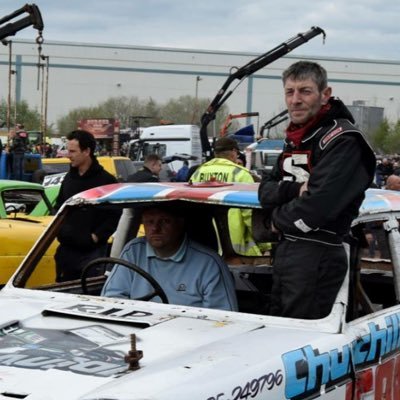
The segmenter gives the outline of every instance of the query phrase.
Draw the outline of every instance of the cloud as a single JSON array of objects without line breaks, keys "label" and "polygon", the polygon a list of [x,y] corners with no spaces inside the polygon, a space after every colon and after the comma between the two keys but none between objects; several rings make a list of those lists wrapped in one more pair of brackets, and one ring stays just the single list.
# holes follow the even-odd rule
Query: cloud
[{"label": "cloud", "polygon": [[[284,0],[274,3],[263,0],[232,0],[228,1],[204,0],[200,2],[192,2],[185,0],[149,0],[142,2],[127,0],[71,0],[67,1],[37,0],[36,3],[41,11],[45,25],[44,36],[45,40],[51,40],[110,44],[156,46],[263,53],[299,33],[306,31],[312,26],[319,26],[327,32],[327,40],[325,46],[321,46],[321,41],[315,40],[295,50],[298,54],[320,56],[389,59],[400,60],[398,21],[400,17],[400,3],[383,0],[354,0],[318,1]],[[2,9],[9,13],[16,9],[15,0],[2,0]],[[17,33],[18,38],[35,38],[31,28]]]}]

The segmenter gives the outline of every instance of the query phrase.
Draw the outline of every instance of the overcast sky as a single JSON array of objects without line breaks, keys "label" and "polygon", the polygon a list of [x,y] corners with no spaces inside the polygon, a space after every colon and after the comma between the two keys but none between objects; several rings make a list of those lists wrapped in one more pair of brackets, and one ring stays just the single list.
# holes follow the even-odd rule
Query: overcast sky
[{"label": "overcast sky", "polygon": [[[324,46],[321,35],[293,51],[300,55],[361,58],[400,61],[400,2],[387,0],[337,0],[333,1],[319,0],[282,0],[276,1],[258,0],[57,0],[33,0],[41,12],[45,26],[43,34],[45,40],[66,41],[92,43],[153,46],[263,53],[301,32],[305,32],[313,26],[318,26],[325,30],[327,35]],[[0,0],[1,17],[8,15],[24,5],[27,1],[11,0]],[[31,39],[36,38],[36,31],[30,27],[17,33],[16,38]]]}]

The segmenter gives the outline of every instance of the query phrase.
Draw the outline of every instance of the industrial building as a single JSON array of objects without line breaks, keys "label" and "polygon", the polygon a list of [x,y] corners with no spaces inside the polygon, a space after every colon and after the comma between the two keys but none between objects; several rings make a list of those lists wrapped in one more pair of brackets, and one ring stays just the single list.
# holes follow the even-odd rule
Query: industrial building
[{"label": "industrial building", "polygon": [[[142,100],[152,99],[161,104],[184,95],[213,99],[233,68],[242,66],[258,55],[254,53],[134,46],[128,46],[45,41],[42,47],[42,54],[48,59],[48,97],[47,120],[50,125],[74,108],[95,106],[111,97],[124,96],[135,96]],[[263,68],[249,78],[243,81],[226,103],[230,113],[259,112],[261,124],[285,109],[281,79],[281,72],[292,63],[300,59],[310,59],[318,62],[327,69],[330,84],[333,88],[333,94],[343,100],[345,104],[379,111],[370,123],[364,115],[358,125],[368,130],[370,124],[375,125],[383,116],[392,121],[399,119],[400,107],[400,62],[362,59],[325,58],[297,56],[295,51]],[[38,80],[38,49],[35,41],[12,39],[11,56],[9,50],[10,46],[0,46],[0,80],[2,91],[1,97],[6,100],[11,82],[11,98],[26,100],[31,107],[36,107],[40,112],[43,97],[41,81]],[[9,79],[9,59],[13,73]],[[359,110],[357,116],[366,114]]]}]

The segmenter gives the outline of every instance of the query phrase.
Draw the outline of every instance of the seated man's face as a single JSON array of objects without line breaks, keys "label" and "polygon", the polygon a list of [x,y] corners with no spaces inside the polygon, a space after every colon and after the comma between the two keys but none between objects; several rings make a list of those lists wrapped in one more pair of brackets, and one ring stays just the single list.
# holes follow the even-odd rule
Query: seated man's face
[{"label": "seated man's face", "polygon": [[164,257],[172,255],[177,251],[181,244],[183,236],[184,224],[183,218],[177,217],[161,209],[154,208],[152,209],[145,210],[142,215],[142,222],[144,226],[146,239],[153,248],[157,255]]}]

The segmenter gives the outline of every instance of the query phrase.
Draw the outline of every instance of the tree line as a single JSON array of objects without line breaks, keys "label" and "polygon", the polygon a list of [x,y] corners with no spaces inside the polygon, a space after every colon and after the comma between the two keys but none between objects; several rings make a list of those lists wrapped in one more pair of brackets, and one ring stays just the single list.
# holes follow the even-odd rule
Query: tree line
[{"label": "tree line", "polygon": [[[116,97],[112,97],[92,107],[78,107],[73,109],[57,120],[55,124],[47,125],[47,136],[64,136],[73,130],[77,129],[77,124],[79,120],[87,118],[99,119],[104,118],[114,118],[120,121],[121,128],[130,128],[134,126],[139,119],[141,127],[156,125],[161,123],[188,124],[200,125],[200,119],[210,103],[209,99],[196,98],[188,95],[175,99],[171,99],[165,103],[161,104],[150,98],[146,100],[142,100],[134,96],[130,97],[124,96]],[[25,100],[11,106],[12,114],[11,121],[19,123],[23,123],[26,130],[39,130],[41,125],[41,116],[38,110],[30,107]],[[223,123],[229,113],[228,107],[224,104],[217,114],[215,124],[218,130]],[[7,118],[7,102],[3,99],[0,104],[0,119],[4,128]]]},{"label": "tree line", "polygon": [[[130,97],[124,96],[110,98],[92,107],[77,107],[58,119],[55,124],[47,125],[47,136],[64,136],[69,132],[77,128],[77,124],[80,119],[91,118],[114,118],[119,120],[122,128],[133,128],[139,120],[142,127],[157,125],[161,123],[190,124],[200,125],[200,119],[210,103],[209,99],[202,98],[198,99],[187,94],[176,99],[171,99],[165,103],[159,103],[151,98],[144,100],[134,96]],[[400,120],[391,123],[385,118],[377,129],[369,135],[369,141],[377,154],[400,154]],[[24,124],[26,130],[40,130],[42,118],[38,110],[32,107],[24,100],[11,105],[11,121]],[[216,115],[215,124],[215,132],[219,131],[229,113],[229,109],[225,103]],[[4,129],[7,119],[7,102],[3,99],[0,104],[0,122]],[[273,136],[279,138],[284,136],[284,128],[278,128]],[[233,132],[240,127],[238,121],[233,121],[229,131]]]}]

